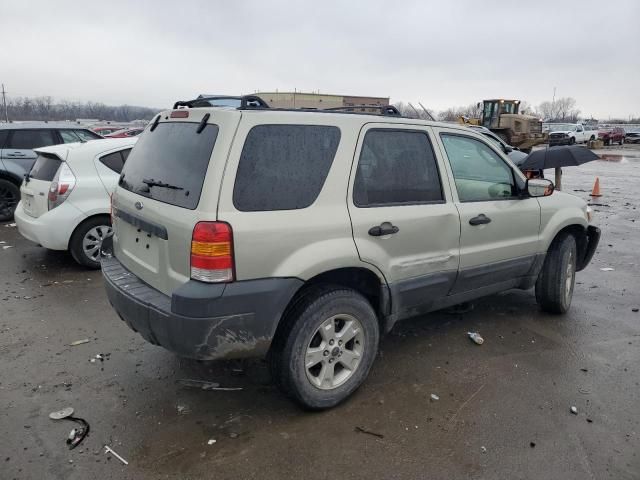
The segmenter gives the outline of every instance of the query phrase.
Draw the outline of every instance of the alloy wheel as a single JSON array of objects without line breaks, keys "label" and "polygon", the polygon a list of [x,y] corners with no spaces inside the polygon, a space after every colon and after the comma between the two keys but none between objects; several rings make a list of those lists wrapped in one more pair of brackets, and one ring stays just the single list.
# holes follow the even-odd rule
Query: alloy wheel
[{"label": "alloy wheel", "polygon": [[95,262],[99,261],[100,251],[103,240],[113,234],[113,231],[111,227],[106,225],[92,227],[85,235],[82,241],[82,246],[85,256]]},{"label": "alloy wheel", "polygon": [[311,384],[320,389],[327,390],[336,388],[343,384],[352,376],[359,366],[362,358],[365,346],[364,330],[361,323],[354,316],[347,314],[339,314],[331,317],[324,321],[316,330],[309,340],[304,357],[306,375]]}]

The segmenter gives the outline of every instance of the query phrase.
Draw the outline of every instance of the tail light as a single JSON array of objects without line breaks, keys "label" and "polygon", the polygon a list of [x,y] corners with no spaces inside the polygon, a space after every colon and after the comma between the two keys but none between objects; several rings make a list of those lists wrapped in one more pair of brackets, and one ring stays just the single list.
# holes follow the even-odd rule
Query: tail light
[{"label": "tail light", "polygon": [[234,280],[233,239],[231,226],[223,222],[200,222],[195,225],[192,236],[191,251],[191,278],[202,282],[217,283],[230,282]]},{"label": "tail light", "polygon": [[51,210],[62,204],[69,196],[76,184],[76,178],[75,176],[66,162],[62,162],[51,183],[48,195],[48,209]]}]

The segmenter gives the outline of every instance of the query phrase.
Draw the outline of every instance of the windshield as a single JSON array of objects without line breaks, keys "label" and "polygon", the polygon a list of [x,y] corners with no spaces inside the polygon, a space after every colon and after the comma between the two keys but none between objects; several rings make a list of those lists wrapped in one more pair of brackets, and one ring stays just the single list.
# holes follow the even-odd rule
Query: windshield
[{"label": "windshield", "polygon": [[140,195],[162,202],[194,210],[198,203],[209,162],[218,132],[218,126],[209,124],[198,134],[199,124],[190,122],[166,122],[158,124],[153,131],[149,130],[142,135],[127,159],[119,183],[121,187]]},{"label": "windshield", "polygon": [[549,125],[549,131],[553,132],[556,131],[576,131],[576,125],[570,124],[552,124],[554,125]]}]

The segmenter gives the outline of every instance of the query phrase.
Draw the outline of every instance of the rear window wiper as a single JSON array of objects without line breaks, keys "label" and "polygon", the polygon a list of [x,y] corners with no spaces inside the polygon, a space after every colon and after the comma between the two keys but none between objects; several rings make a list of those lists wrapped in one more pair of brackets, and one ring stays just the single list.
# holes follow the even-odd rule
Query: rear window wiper
[{"label": "rear window wiper", "polygon": [[184,190],[184,188],[160,181],[156,181],[152,179],[142,179],[142,183],[146,184],[149,187],[159,187],[178,190]]}]

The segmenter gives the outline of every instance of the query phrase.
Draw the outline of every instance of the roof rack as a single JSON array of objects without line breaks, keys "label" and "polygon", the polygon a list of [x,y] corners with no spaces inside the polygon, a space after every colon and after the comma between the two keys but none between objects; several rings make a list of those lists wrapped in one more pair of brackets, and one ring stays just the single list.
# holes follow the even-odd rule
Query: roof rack
[{"label": "roof rack", "polygon": [[327,111],[345,111],[355,113],[363,113],[361,112],[353,112],[354,110],[361,109],[372,109],[379,110],[380,114],[387,116],[403,116],[396,107],[392,105],[373,105],[361,104],[360,105],[333,107],[325,109],[323,110]]},{"label": "roof rack", "polygon": [[216,106],[211,102],[218,100],[238,100],[240,104],[238,108],[243,109],[250,109],[254,108],[263,109],[268,109],[269,105],[261,98],[255,95],[247,95],[243,96],[214,96],[202,97],[187,101],[178,101],[174,103],[173,108],[176,109],[180,107],[194,108],[201,107],[207,107]]}]

